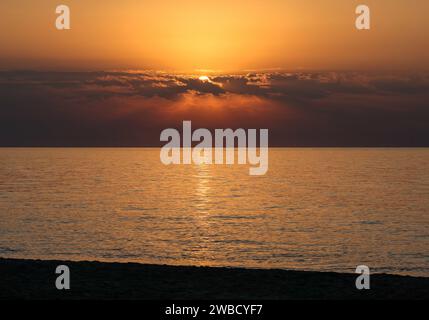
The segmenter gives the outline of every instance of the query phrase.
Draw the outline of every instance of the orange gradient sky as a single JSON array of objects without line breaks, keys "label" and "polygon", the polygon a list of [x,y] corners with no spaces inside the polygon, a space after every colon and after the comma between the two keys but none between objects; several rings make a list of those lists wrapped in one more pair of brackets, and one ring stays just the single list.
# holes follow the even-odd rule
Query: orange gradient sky
[{"label": "orange gradient sky", "polygon": [[[32,69],[67,70],[121,69],[126,68],[187,71],[202,69],[225,71],[278,68],[287,69],[411,69],[416,70],[429,69],[429,41],[427,37],[429,2],[425,0],[367,0],[363,2],[371,7],[372,27],[371,31],[357,31],[354,26],[356,6],[362,1],[330,0],[301,1],[297,0],[220,0],[216,1],[198,0],[126,0],[116,1],[49,0],[31,1],[1,0],[0,5],[0,69],[28,68]],[[72,31],[55,30],[55,7],[60,4],[70,5]]]}]

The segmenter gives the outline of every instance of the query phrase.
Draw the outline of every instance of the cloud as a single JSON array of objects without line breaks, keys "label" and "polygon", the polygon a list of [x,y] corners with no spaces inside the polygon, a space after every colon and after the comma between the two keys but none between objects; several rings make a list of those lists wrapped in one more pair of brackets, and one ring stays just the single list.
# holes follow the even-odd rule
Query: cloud
[{"label": "cloud", "polygon": [[388,145],[429,146],[429,76],[420,74],[383,74],[348,72],[256,72],[245,74],[218,75],[211,77],[210,81],[199,81],[197,76],[150,72],[50,72],[0,72],[0,145],[6,146],[13,145],[78,145],[123,146],[159,145],[159,132],[166,127],[179,127],[182,120],[193,120],[199,127],[218,128],[232,127],[257,128],[270,128],[271,145],[334,146]]}]

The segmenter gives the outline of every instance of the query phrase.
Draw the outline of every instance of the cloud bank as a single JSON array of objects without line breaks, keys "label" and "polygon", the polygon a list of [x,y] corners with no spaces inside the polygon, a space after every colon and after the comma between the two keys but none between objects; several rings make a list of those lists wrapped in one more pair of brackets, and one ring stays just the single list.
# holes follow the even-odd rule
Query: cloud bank
[{"label": "cloud bank", "polygon": [[182,120],[192,120],[194,126],[209,128],[270,128],[270,146],[429,146],[429,74],[386,74],[347,72],[253,72],[245,74],[212,75],[209,81],[200,81],[197,76],[150,72],[11,72],[0,72],[0,146],[159,146],[159,132],[168,127],[180,128]]}]

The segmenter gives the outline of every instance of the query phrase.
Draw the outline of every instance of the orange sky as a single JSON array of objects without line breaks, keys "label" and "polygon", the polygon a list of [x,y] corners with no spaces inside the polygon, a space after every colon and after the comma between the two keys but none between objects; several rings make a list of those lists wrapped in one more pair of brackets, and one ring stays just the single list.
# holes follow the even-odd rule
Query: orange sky
[{"label": "orange sky", "polygon": [[[0,69],[28,68],[37,69],[119,69],[126,68],[189,71],[204,69],[228,71],[271,68],[294,69],[429,69],[429,41],[427,36],[429,5],[428,0],[365,0],[372,10],[372,29],[368,31],[357,31],[354,26],[355,8],[362,1],[330,0],[311,1],[293,0],[219,0],[215,1],[201,0],[122,0],[88,1],[76,0],[42,0],[38,1],[20,0],[1,0],[0,5]],[[55,7],[60,4],[70,5],[72,30],[68,31],[55,30]]]}]

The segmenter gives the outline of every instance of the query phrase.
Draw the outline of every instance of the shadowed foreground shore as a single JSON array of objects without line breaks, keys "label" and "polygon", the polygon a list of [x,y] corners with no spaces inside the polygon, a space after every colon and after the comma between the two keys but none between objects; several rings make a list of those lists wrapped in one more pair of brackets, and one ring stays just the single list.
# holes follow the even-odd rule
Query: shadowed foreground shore
[{"label": "shadowed foreground shore", "polygon": [[[75,262],[28,260],[0,259],[0,299],[166,299],[274,299],[429,299],[429,278],[419,278],[380,274],[371,276],[371,289],[359,291],[355,287],[356,274],[351,274],[274,270],[266,270],[168,266],[125,263]],[[68,265],[71,273],[71,290],[61,292],[55,288],[56,267],[62,264]]]}]

